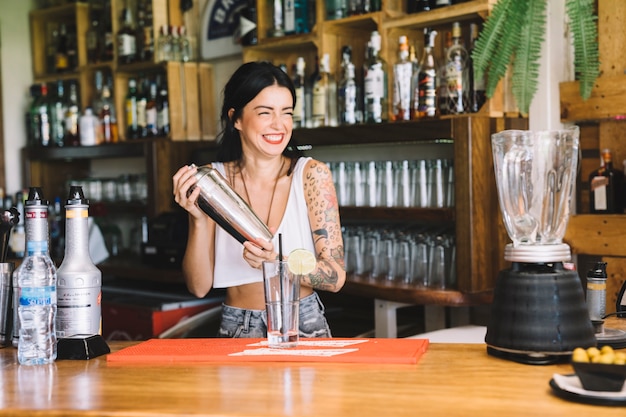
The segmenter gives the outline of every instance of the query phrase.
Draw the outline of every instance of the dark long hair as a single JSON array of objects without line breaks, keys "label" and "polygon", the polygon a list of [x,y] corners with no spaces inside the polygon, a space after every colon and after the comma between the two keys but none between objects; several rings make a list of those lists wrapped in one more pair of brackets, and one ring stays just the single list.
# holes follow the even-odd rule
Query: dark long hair
[{"label": "dark long hair", "polygon": [[[242,114],[242,109],[265,88],[276,84],[289,89],[293,99],[293,104],[295,108],[296,100],[295,89],[293,83],[289,77],[283,70],[269,62],[260,61],[245,63],[238,68],[224,87],[223,96],[223,103],[221,114],[222,131],[219,137],[216,159],[221,162],[238,161],[242,156],[242,148],[240,134],[234,127],[234,123]],[[283,154],[288,157],[293,158],[301,156],[302,152],[298,150],[292,135],[288,144]],[[231,118],[228,114],[230,109],[235,109]]]}]

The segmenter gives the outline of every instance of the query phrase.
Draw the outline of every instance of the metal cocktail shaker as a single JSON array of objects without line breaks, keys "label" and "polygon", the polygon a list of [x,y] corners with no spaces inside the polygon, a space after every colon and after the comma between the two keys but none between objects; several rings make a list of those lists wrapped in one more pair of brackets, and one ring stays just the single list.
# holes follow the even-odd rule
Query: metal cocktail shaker
[{"label": "metal cocktail shaker", "polygon": [[222,175],[212,167],[206,166],[198,167],[191,165],[197,168],[196,176],[197,182],[190,190],[190,194],[198,186],[201,190],[197,203],[200,208],[230,234],[241,243],[248,241],[253,241],[260,238],[271,242],[273,236],[266,226],[256,215],[250,207],[231,187]]}]

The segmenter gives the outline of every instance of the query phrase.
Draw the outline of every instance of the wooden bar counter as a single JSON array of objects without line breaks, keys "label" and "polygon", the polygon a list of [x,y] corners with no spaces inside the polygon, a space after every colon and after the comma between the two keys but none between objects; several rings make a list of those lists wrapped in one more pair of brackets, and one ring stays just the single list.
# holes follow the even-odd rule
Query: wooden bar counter
[{"label": "wooden bar counter", "polygon": [[[602,406],[572,402],[556,397],[548,384],[554,373],[569,374],[573,372],[570,364],[548,365],[525,365],[487,356],[485,344],[438,344],[432,343],[417,365],[298,363],[230,363],[126,364],[108,363],[105,356],[86,361],[59,360],[49,366],[18,366],[15,348],[0,349],[0,416],[172,416],[176,415],[219,416],[450,416],[625,416],[625,406]],[[626,319],[607,320],[607,326],[626,329]],[[110,342],[114,351],[137,342]]]}]

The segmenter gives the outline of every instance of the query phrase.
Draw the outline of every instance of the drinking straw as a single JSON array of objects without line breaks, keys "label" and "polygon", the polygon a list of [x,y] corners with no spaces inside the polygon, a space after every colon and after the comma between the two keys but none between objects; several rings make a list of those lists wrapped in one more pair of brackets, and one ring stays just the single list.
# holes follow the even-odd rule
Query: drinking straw
[{"label": "drinking straw", "polygon": [[281,327],[280,331],[282,335],[284,332],[284,318],[285,306],[283,306],[285,297],[283,285],[283,270],[282,239],[282,235],[280,232],[278,236],[279,240],[278,256],[279,262],[279,275],[278,280],[279,278],[280,300],[280,304],[283,310],[281,314]]}]

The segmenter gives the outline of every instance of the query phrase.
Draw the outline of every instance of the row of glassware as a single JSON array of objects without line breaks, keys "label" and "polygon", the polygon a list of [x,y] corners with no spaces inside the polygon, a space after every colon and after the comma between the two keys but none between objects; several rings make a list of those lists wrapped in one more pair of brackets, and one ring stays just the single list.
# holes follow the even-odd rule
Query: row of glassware
[{"label": "row of glassware", "polygon": [[418,160],[384,161],[372,161],[328,162],[331,170],[340,206],[445,208],[455,206],[454,183],[454,168],[452,159],[420,159]]},{"label": "row of glassware", "polygon": [[124,174],[117,177],[107,178],[88,177],[88,178],[70,180],[68,184],[69,189],[69,184],[82,186],[85,196],[92,202],[135,202],[146,203],[148,194],[146,174]]},{"label": "row of glassware", "polygon": [[345,253],[345,266],[347,272],[375,282],[393,282],[405,284],[418,288],[443,289],[456,288],[456,248],[453,228],[449,227],[434,228],[418,227],[412,229],[400,228],[381,228],[365,226],[350,226],[343,229]]}]

